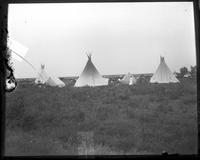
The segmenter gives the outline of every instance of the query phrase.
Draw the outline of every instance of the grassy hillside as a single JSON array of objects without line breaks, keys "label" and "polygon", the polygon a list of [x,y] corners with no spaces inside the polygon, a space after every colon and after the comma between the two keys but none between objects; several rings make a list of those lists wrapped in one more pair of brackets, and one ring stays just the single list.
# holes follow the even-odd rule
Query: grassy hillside
[{"label": "grassy hillside", "polygon": [[[46,87],[44,88],[29,84],[21,83],[15,91],[7,94],[6,109],[6,155],[45,155],[54,154],[58,155],[73,154],[84,154],[87,147],[87,154],[161,154],[163,150],[170,153],[191,154],[197,152],[197,104],[196,81],[189,79],[183,79],[180,84],[138,84],[135,86],[120,85],[116,86],[106,86],[91,88],[90,87],[76,88],[69,86],[62,88]],[[90,140],[83,140],[84,136]],[[85,141],[89,142],[89,144],[84,144]]]}]

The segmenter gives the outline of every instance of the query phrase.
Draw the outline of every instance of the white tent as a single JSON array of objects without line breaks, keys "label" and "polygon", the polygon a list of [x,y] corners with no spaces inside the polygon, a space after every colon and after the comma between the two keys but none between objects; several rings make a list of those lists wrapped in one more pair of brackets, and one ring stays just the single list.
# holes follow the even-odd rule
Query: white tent
[{"label": "white tent", "polygon": [[189,72],[184,75],[185,78],[190,77],[191,77],[191,74]]},{"label": "white tent", "polygon": [[41,69],[39,74],[38,72],[38,76],[35,81],[36,84],[44,84],[49,78],[49,77],[46,72],[44,68],[46,67],[43,65],[41,65]]},{"label": "white tent", "polygon": [[175,83],[179,82],[179,81],[176,77],[170,70],[166,63],[165,62],[164,57],[160,57],[160,63],[156,71],[152,77],[151,76],[150,82],[153,83]]},{"label": "white tent", "polygon": [[77,80],[74,86],[76,87],[89,86],[99,86],[108,85],[108,80],[107,78],[103,78],[99,73],[95,66],[94,65],[91,60],[91,55],[92,54],[88,55],[88,60],[86,65],[83,71]]},{"label": "white tent", "polygon": [[39,74],[38,72],[38,76],[35,81],[36,84],[45,84],[50,86],[54,86],[63,87],[65,86],[65,83],[63,82],[58,78],[52,75],[51,76],[47,74],[45,70],[45,66],[43,65],[41,65],[41,70]]},{"label": "white tent", "polygon": [[136,83],[136,79],[135,78],[132,74],[128,73],[119,81],[119,82],[123,84],[127,84],[132,85]]},{"label": "white tent", "polygon": [[65,87],[63,86],[65,86],[65,83],[58,78],[54,76],[50,76],[46,83],[47,84],[51,86]]}]

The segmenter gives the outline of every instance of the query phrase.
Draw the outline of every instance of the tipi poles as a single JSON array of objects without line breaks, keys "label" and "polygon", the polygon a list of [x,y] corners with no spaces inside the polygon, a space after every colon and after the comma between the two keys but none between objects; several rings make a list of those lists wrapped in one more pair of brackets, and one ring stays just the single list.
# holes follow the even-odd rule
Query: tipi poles
[{"label": "tipi poles", "polygon": [[39,74],[41,75],[39,76],[42,76],[33,65],[20,55],[17,53],[13,51],[11,52],[13,52],[18,56],[21,58],[31,66],[33,70],[37,72]]},{"label": "tipi poles", "polygon": [[29,62],[27,60],[17,53],[13,51],[11,52],[13,52],[18,56],[24,60],[26,62],[36,71],[37,71],[35,67]]}]

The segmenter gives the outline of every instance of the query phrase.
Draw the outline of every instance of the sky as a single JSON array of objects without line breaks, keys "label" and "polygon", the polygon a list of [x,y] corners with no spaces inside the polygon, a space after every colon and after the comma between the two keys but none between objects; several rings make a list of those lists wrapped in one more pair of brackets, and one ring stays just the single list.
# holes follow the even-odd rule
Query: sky
[{"label": "sky", "polygon": [[[164,56],[167,64],[172,72],[177,71],[183,66],[188,67],[196,65],[196,56],[193,6],[192,2],[156,2],[152,3],[141,2],[137,3],[80,3],[36,4],[9,4],[8,17],[8,26],[9,36],[18,42],[29,48],[25,57],[35,68],[40,69],[40,63],[44,64],[47,72],[59,77],[75,76],[79,76],[83,70],[87,62],[86,52],[92,52],[92,60],[101,75],[125,74],[129,72],[134,74],[143,73],[154,73],[160,62],[160,56]],[[14,73],[16,78],[34,78],[38,74],[24,61],[13,60]]]}]

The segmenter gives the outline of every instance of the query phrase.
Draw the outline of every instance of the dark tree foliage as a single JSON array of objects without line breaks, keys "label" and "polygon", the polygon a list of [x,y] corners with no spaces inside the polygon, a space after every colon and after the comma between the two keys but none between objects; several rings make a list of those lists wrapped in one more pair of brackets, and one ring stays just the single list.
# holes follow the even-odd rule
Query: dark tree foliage
[{"label": "dark tree foliage", "polygon": [[180,69],[180,75],[178,75],[182,78],[186,73],[187,75],[188,71],[187,67],[183,67],[181,68]]},{"label": "dark tree foliage", "polygon": [[196,66],[191,66],[190,69],[190,73],[192,77],[196,77]]}]

